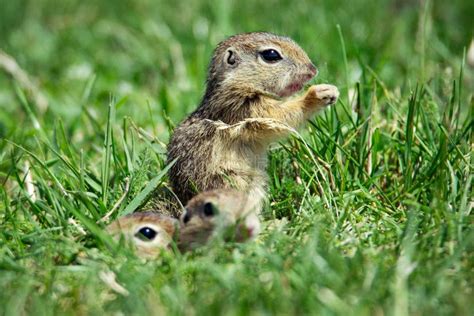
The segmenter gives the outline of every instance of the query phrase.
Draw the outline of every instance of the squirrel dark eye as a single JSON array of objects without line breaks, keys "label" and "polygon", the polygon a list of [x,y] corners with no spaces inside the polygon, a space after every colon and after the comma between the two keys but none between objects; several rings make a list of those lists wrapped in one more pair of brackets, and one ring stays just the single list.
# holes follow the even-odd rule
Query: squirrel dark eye
[{"label": "squirrel dark eye", "polygon": [[266,49],[268,50],[264,50],[259,53],[263,60],[267,62],[272,63],[276,62],[282,59],[281,54],[280,56],[279,52],[274,49]]},{"label": "squirrel dark eye", "polygon": [[215,215],[216,211],[214,206],[211,202],[207,202],[206,204],[205,202],[203,209],[204,215],[209,217]]},{"label": "squirrel dark eye", "polygon": [[144,241],[150,241],[154,239],[156,237],[157,233],[155,230],[149,227],[142,227],[135,235],[136,237]]}]

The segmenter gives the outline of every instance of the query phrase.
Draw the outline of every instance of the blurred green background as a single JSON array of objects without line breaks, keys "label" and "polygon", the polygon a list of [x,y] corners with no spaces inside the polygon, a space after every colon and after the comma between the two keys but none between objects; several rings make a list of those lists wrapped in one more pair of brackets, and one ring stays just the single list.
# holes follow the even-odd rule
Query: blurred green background
[{"label": "blurred green background", "polygon": [[[95,75],[94,87],[86,105],[89,111],[102,113],[112,96],[118,99],[129,95],[127,103],[119,111],[120,115],[128,115],[144,125],[150,119],[149,109],[157,120],[162,110],[166,110],[175,122],[196,106],[203,91],[206,68],[213,48],[220,40],[234,33],[262,30],[290,36],[302,46],[321,70],[317,81],[335,83],[344,92],[347,82],[351,85],[360,80],[364,66],[369,66],[390,89],[403,89],[417,81],[442,81],[445,77],[458,71],[463,51],[470,43],[474,27],[474,3],[470,1],[399,1],[377,0],[341,1],[154,1],[148,0],[122,1],[50,1],[2,0],[0,14],[0,48],[16,59],[19,64],[35,81],[50,102],[45,115],[57,115],[68,123],[77,120],[82,110],[80,102],[88,81]],[[11,82],[6,74],[0,74],[0,104],[3,136],[12,134],[20,123],[24,122],[24,114],[12,91]],[[339,25],[345,41],[348,62],[347,79],[337,25]]]},{"label": "blurred green background", "polygon": [[[472,229],[473,127],[474,56],[462,59],[472,41],[474,29],[474,0],[431,1],[389,0],[260,1],[62,0],[0,0],[0,289],[0,314],[53,314],[203,314],[434,315],[472,315],[474,233]],[[134,210],[148,201],[147,185],[161,176],[170,129],[197,106],[205,88],[206,69],[215,45],[231,34],[252,31],[268,31],[292,37],[301,45],[321,71],[313,83],[334,83],[341,91],[340,101],[301,129],[305,139],[291,137],[269,152],[269,199],[262,216],[264,230],[258,241],[238,245],[217,243],[191,254],[168,253],[156,261],[143,263],[125,249],[117,249],[104,242],[103,224],[94,225],[116,204],[113,219],[126,208]]]}]

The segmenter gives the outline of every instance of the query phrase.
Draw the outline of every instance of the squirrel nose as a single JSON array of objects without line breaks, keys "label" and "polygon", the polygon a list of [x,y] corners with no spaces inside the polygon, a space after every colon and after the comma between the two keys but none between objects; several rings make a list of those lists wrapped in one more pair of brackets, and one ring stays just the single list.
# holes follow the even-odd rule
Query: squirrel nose
[{"label": "squirrel nose", "polygon": [[311,63],[309,64],[308,65],[308,69],[309,71],[312,75],[312,77],[316,75],[318,72],[317,68]]},{"label": "squirrel nose", "polygon": [[254,233],[254,227],[252,226],[246,226],[246,232],[248,237],[253,237]]},{"label": "squirrel nose", "polygon": [[318,72],[316,67],[311,63],[310,63],[306,65],[306,70],[302,75],[302,80],[304,81],[308,81],[312,79],[317,73]]},{"label": "squirrel nose", "polygon": [[243,225],[239,225],[237,229],[238,229],[237,236],[237,241],[244,241],[253,238],[255,234],[256,230],[256,228],[255,227],[250,225],[242,224]]}]

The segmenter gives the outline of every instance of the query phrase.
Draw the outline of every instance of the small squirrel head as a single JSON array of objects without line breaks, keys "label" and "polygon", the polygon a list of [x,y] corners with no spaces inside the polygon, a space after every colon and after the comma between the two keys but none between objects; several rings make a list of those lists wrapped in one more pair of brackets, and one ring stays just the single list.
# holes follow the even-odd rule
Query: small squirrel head
[{"label": "small squirrel head", "polygon": [[302,89],[304,85],[317,74],[317,70],[303,49],[290,38],[264,32],[255,32],[235,35],[219,43],[214,52],[208,75],[208,85],[220,85],[229,90],[233,90],[250,95],[266,95],[278,98],[289,96]]},{"label": "small squirrel head", "polygon": [[173,239],[179,225],[178,220],[167,216],[151,212],[139,212],[124,216],[116,220],[106,227],[106,231],[110,234],[117,240],[123,238],[134,247],[138,256],[146,258],[153,258],[160,254],[160,250],[167,248]]},{"label": "small squirrel head", "polygon": [[251,201],[246,193],[228,189],[221,189],[204,192],[191,199],[186,206],[186,210],[182,215],[180,219],[180,229],[178,247],[183,250],[187,250],[196,248],[204,244],[212,237],[217,235],[222,237],[227,241],[231,241],[242,242],[254,238],[260,231],[260,225],[255,204]]}]

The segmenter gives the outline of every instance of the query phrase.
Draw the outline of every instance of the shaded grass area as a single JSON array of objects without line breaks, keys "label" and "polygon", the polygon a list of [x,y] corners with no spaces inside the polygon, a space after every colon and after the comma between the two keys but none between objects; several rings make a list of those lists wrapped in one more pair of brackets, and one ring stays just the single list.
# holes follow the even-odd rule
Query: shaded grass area
[{"label": "shaded grass area", "polygon": [[[360,0],[347,5],[345,1],[268,1],[256,3],[249,1],[170,3],[163,1],[38,1],[3,2],[0,12],[0,48],[14,58],[30,77],[32,89],[26,89],[15,75],[0,73],[0,284],[2,313],[68,314],[133,313],[207,314],[212,313],[253,314],[469,314],[473,287],[472,178],[472,132],[474,71],[462,58],[472,37],[474,5],[469,1],[433,2]],[[186,256],[173,251],[150,263],[139,260],[127,249],[119,248],[102,232],[103,224],[95,224],[113,208],[112,219],[149,203],[153,190],[166,184],[165,148],[171,129],[197,104],[203,92],[206,68],[214,45],[229,34],[263,29],[293,37],[308,53],[321,72],[313,83],[330,82],[341,88],[340,102],[313,120],[300,133],[273,147],[269,155],[270,198],[263,213],[265,229],[258,241],[246,244],[223,244],[219,241]],[[45,102],[38,102],[37,93],[44,95]]]}]

